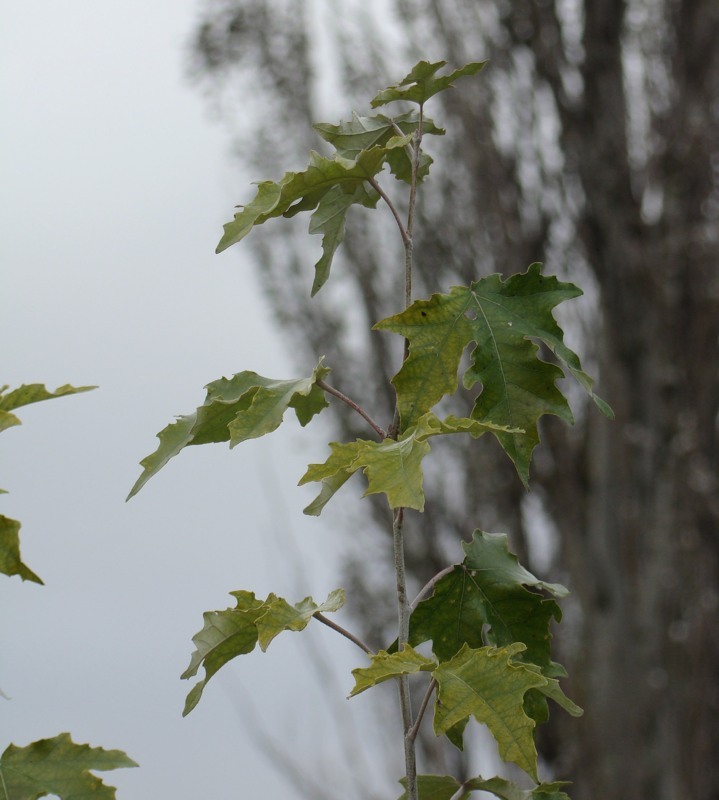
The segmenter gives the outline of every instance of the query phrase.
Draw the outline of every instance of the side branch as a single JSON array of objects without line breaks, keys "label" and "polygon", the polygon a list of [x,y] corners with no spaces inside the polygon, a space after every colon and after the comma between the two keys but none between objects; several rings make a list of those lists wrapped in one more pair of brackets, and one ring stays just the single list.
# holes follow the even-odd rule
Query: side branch
[{"label": "side branch", "polygon": [[371,656],[376,654],[363,641],[330,619],[326,617],[320,612],[316,612],[313,617],[325,625],[336,631],[355,644],[359,647],[366,653]]},{"label": "side branch", "polygon": [[415,722],[410,730],[407,734],[407,738],[414,742],[418,734],[420,725],[432,695],[436,689],[437,683],[436,679],[433,677],[429,684],[416,718]]},{"label": "side branch", "polygon": [[370,184],[385,202],[388,206],[392,213],[398,226],[404,246],[407,247],[410,241],[410,238],[408,233],[404,226],[398,211],[391,200],[378,183],[375,178],[372,177],[367,179]]},{"label": "side branch", "polygon": [[422,599],[432,590],[434,586],[440,579],[454,570],[455,565],[450,565],[442,570],[429,580],[414,599],[410,605],[410,610],[413,611]]},{"label": "side branch", "polygon": [[379,425],[356,403],[337,389],[328,384],[324,380],[320,379],[316,381],[316,385],[324,391],[336,397],[362,416],[379,436],[383,439],[388,437],[387,432]]}]

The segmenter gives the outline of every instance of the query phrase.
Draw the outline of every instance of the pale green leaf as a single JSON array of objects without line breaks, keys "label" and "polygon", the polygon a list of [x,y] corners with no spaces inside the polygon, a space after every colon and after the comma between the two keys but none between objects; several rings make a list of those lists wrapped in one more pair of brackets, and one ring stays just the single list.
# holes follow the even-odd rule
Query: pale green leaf
[{"label": "pale green leaf", "polygon": [[21,579],[43,584],[42,580],[22,562],[19,547],[19,532],[21,525],[19,521],[0,515],[0,573],[10,576],[19,575]]},{"label": "pale green leaf", "polygon": [[0,758],[0,800],[33,800],[50,795],[66,800],[113,800],[116,796],[115,788],[105,784],[91,772],[138,766],[124,752],[117,750],[107,750],[73,742],[69,733],[63,733],[51,738],[37,741],[25,747],[8,746]]},{"label": "pale green leaf", "polygon": [[368,480],[368,487],[364,494],[385,493],[391,508],[406,507],[422,511],[424,507],[423,478],[421,462],[431,449],[426,440],[433,436],[456,433],[468,433],[476,437],[489,430],[507,432],[511,430],[475,420],[464,419],[451,416],[441,421],[431,412],[421,418],[415,426],[405,432],[398,440],[386,439],[382,442],[359,440],[349,443],[330,443],[331,454],[323,464],[311,464],[298,483],[322,482],[321,493],[303,512],[310,515],[319,515],[328,501],[353,473],[362,469]]},{"label": "pale green leaf", "polygon": [[352,673],[355,678],[355,685],[350,696],[354,696],[369,688],[387,680],[403,675],[415,674],[420,671],[433,671],[437,665],[436,660],[424,657],[411,647],[407,645],[403,650],[390,653],[383,650],[371,656],[371,663],[369,667],[352,669]]},{"label": "pale green leaf", "polygon": [[295,605],[291,605],[285,600],[273,594],[269,595],[264,606],[263,612],[256,621],[259,645],[264,652],[274,637],[284,631],[302,631],[315,613],[332,612],[337,611],[344,604],[345,598],[343,589],[337,589],[330,593],[325,603],[319,604],[315,603],[311,597],[307,597]]},{"label": "pale green leaf", "polygon": [[539,264],[532,264],[527,272],[503,281],[499,275],[491,275],[466,287],[454,287],[447,295],[435,294],[428,300],[415,302],[406,311],[381,321],[374,328],[399,333],[410,341],[409,356],[393,380],[397,394],[403,429],[412,425],[446,395],[456,391],[461,358],[466,348],[475,343],[463,382],[468,389],[480,381],[483,389],[476,399],[470,418],[505,426],[524,433],[495,431],[494,435],[512,460],[522,481],[527,485],[532,451],[539,441],[537,423],[542,414],[554,414],[568,422],[573,422],[572,412],[555,382],[565,375],[559,367],[538,358],[538,347],[532,340],[542,341],[579,381],[603,412],[608,408],[592,391],[592,380],[582,371],[578,356],[563,343],[563,334],[551,312],[561,302],[582,294],[577,287],[542,275]]},{"label": "pale green leaf", "polygon": [[434,730],[440,736],[463,719],[472,716],[479,722],[487,725],[497,742],[501,759],[514,763],[537,781],[537,756],[533,738],[534,722],[524,713],[524,696],[530,689],[546,685],[546,679],[539,674],[512,660],[525,646],[519,643],[501,648],[487,647],[472,649],[465,645],[451,660],[441,663],[433,673],[439,685],[435,709]]},{"label": "pale green leaf", "polygon": [[378,93],[371,102],[371,106],[375,108],[397,100],[409,101],[422,105],[430,98],[440,92],[453,87],[453,81],[460,77],[477,74],[487,62],[476,62],[470,63],[445,75],[437,75],[438,71],[448,63],[444,61],[434,62],[419,61],[402,81]]},{"label": "pale green leaf", "polygon": [[306,425],[312,417],[328,405],[322,391],[315,383],[330,372],[320,361],[309,378],[282,381],[263,377],[252,371],[241,372],[229,379],[223,378],[208,384],[205,402],[193,414],[182,416],[157,434],[160,443],[156,451],[140,461],[143,471],[128,495],[128,500],[141,489],[145,483],[185,447],[209,443],[229,442],[231,447],[250,439],[260,437],[273,431],[280,426],[287,408],[293,408],[301,424]]},{"label": "pale green leaf", "polygon": [[195,676],[202,665],[205,670],[205,677],[196,684],[188,694],[182,716],[189,714],[198,703],[207,684],[216,672],[235,657],[252,652],[258,643],[264,651],[274,637],[284,630],[298,631],[304,629],[315,613],[338,610],[344,602],[344,590],[338,589],[330,593],[326,601],[318,605],[309,596],[294,606],[274,594],[270,594],[265,601],[257,599],[253,593],[241,590],[230,593],[236,600],[236,606],[222,611],[204,612],[204,626],[193,638],[196,649],[192,654],[190,664],[180,678],[187,679]]}]

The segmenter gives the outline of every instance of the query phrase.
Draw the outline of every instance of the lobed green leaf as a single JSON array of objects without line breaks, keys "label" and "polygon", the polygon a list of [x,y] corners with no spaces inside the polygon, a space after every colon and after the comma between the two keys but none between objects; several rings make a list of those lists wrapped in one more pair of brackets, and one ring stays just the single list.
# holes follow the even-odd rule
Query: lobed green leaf
[{"label": "lobed green leaf", "polygon": [[445,733],[460,721],[471,716],[488,727],[498,743],[500,757],[504,760],[514,763],[537,781],[537,755],[533,738],[534,722],[524,713],[524,695],[531,689],[546,685],[546,678],[511,659],[524,649],[524,645],[518,643],[501,648],[486,647],[473,650],[466,645],[450,660],[439,664],[433,675],[438,683],[438,694],[435,708],[434,727],[437,736]]},{"label": "lobed green leaf", "polygon": [[310,482],[322,482],[321,492],[303,512],[309,515],[318,515],[337,490],[358,470],[363,470],[368,480],[368,487],[363,496],[375,493],[384,493],[391,508],[405,507],[422,511],[424,507],[423,478],[421,462],[431,450],[427,440],[433,436],[455,433],[468,433],[476,437],[489,430],[495,432],[499,429],[492,424],[450,416],[444,422],[429,412],[397,440],[389,439],[379,442],[360,440],[349,443],[330,443],[331,454],[323,464],[311,464],[299,482],[301,486]]},{"label": "lobed green leaf", "polygon": [[57,796],[63,800],[88,800],[93,797],[99,800],[113,800],[116,796],[115,789],[105,784],[90,771],[93,770],[104,771],[138,765],[120,750],[107,750],[74,743],[67,732],[51,738],[37,741],[25,747],[8,746],[0,758],[0,800],[32,800],[49,795]]},{"label": "lobed green leaf", "polygon": [[418,301],[401,313],[377,323],[374,328],[400,334],[410,341],[409,355],[392,381],[396,390],[403,429],[411,426],[446,395],[456,392],[461,358],[466,347],[474,343],[470,364],[462,380],[467,389],[479,382],[483,385],[470,415],[472,419],[511,428],[512,432],[496,431],[494,435],[513,462],[523,483],[528,486],[530,457],[539,440],[538,421],[543,414],[555,414],[571,424],[573,416],[565,398],[555,384],[564,374],[560,368],[538,358],[538,347],[532,340],[542,341],[577,379],[604,413],[612,414],[607,405],[593,393],[591,378],[582,371],[578,356],[564,344],[562,332],[552,314],[552,309],[562,301],[579,296],[582,292],[575,286],[541,274],[540,264],[532,264],[528,270],[505,281],[495,274],[474,282],[468,287],[453,287],[448,295],[435,294],[428,300]]},{"label": "lobed green leaf", "polygon": [[229,441],[231,447],[249,439],[258,438],[279,428],[288,407],[294,410],[301,425],[305,425],[328,404],[317,383],[331,371],[322,365],[322,358],[309,377],[283,381],[263,377],[254,372],[246,371],[236,374],[230,379],[223,378],[208,384],[205,402],[192,414],[180,417],[157,434],[160,443],[156,451],[139,462],[144,469],[128,495],[128,501],[152,477],[186,446]]},{"label": "lobed green leaf", "polygon": [[475,75],[484,67],[487,62],[472,62],[445,75],[437,75],[438,71],[448,63],[444,61],[432,62],[420,61],[412,69],[402,81],[379,92],[371,102],[372,109],[399,100],[413,102],[422,105],[430,98],[436,94],[449,88],[453,88],[453,81],[462,76]]},{"label": "lobed green leaf", "polygon": [[0,573],[10,576],[19,575],[23,581],[27,580],[41,584],[44,582],[29,568],[22,562],[19,547],[19,531],[22,524],[18,521],[0,514]]},{"label": "lobed green leaf", "polygon": [[[520,642],[526,647],[517,658],[536,667],[549,683],[539,691],[555,700],[573,715],[580,709],[564,696],[554,678],[565,675],[563,668],[550,659],[551,621],[561,619],[561,611],[556,602],[531,589],[543,590],[557,597],[564,597],[568,592],[562,585],[543,582],[519,564],[515,555],[509,552],[507,538],[505,534],[489,534],[476,529],[471,542],[462,544],[466,557],[461,565],[457,565],[434,585],[432,596],[418,603],[411,615],[409,641],[414,646],[431,639],[433,651],[441,662],[450,659],[465,645],[476,649],[488,644],[500,647]],[[531,692],[524,709],[535,722],[544,722],[548,717],[546,699]]]},{"label": "lobed green leaf", "polygon": [[254,593],[242,590],[230,593],[236,600],[236,606],[222,611],[205,612],[203,628],[192,638],[196,648],[191,657],[190,663],[180,678],[187,679],[195,676],[202,665],[205,670],[205,677],[196,684],[188,694],[182,716],[189,714],[197,705],[208,682],[219,669],[237,656],[252,652],[257,644],[265,651],[272,640],[281,632],[286,630],[297,631],[303,630],[316,612],[337,611],[344,604],[344,592],[340,588],[330,593],[326,601],[318,605],[309,596],[294,606],[272,593],[264,601],[257,599]]}]

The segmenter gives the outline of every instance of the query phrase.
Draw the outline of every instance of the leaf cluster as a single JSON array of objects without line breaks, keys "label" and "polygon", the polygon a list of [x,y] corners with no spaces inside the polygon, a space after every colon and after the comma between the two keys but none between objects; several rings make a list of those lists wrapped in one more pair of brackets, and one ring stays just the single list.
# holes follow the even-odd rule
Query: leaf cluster
[{"label": "leaf cluster", "polygon": [[[424,510],[423,462],[433,437],[464,434],[477,438],[488,431],[511,460],[523,484],[528,488],[531,457],[539,441],[540,418],[550,413],[571,424],[574,417],[558,381],[571,374],[605,416],[613,416],[610,407],[596,395],[576,353],[568,347],[553,312],[559,304],[582,294],[580,288],[548,275],[535,262],[525,272],[504,279],[497,273],[411,303],[408,280],[404,310],[375,323],[374,330],[396,334],[405,340],[405,358],[392,380],[397,399],[395,420],[387,432],[363,409],[323,380],[330,370],[320,361],[307,378],[279,381],[245,371],[209,384],[204,404],[159,432],[159,448],[141,462],[143,471],[130,496],[186,446],[216,442],[238,443],[270,433],[279,426],[288,408],[293,408],[303,426],[328,405],[328,393],[363,415],[378,438],[330,443],[330,454],[323,463],[310,463],[299,484],[320,483],[320,492],[304,511],[317,516],[351,476],[360,471],[368,481],[365,495],[384,494],[396,524],[405,509]],[[404,730],[412,742],[430,699],[434,695],[434,731],[462,749],[464,729],[472,718],[488,727],[498,742],[500,755],[538,781],[534,728],[549,717],[548,697],[574,716],[582,711],[564,695],[558,681],[566,672],[550,656],[551,624],[562,617],[557,600],[566,594],[564,587],[539,580],[521,565],[508,548],[506,535],[477,531],[464,547],[465,560],[440,573],[412,606],[407,636],[377,654],[331,622],[370,655],[370,665],[355,669],[352,696],[385,681],[426,673],[429,681],[426,700],[412,730]],[[462,77],[478,74],[485,62],[474,62],[442,75],[446,62],[421,61],[400,82],[379,92],[371,102],[373,109],[395,102],[417,106],[396,115],[353,116],[349,122],[316,124],[315,131],[336,150],[331,158],[313,152],[306,170],[259,183],[255,197],[226,224],[217,251],[223,251],[271,219],[311,211],[309,232],[322,235],[322,255],[314,266],[313,295],[328,281],[333,256],[344,238],[347,211],[355,205],[370,209],[385,201],[397,223],[411,273],[413,212],[417,186],[428,177],[432,160],[422,149],[423,135],[445,132],[424,114],[424,103]],[[248,591],[232,591],[236,607],[204,614],[204,627],[194,638],[196,649],[182,678],[194,677],[202,665],[206,674],[188,694],[184,714],[195,708],[209,679],[232,658],[267,646],[282,630],[302,630],[313,616],[339,609],[344,598],[338,589],[320,606],[309,597],[294,606],[273,594],[261,601]],[[568,800],[561,783],[544,783],[525,791],[502,779],[477,777],[461,784],[448,776],[419,776],[417,787],[421,800],[467,797],[474,791],[487,791],[504,800]],[[385,165],[396,180],[409,186],[408,209],[398,209],[380,182]],[[438,410],[445,398],[459,393],[460,387],[471,396],[464,416],[445,416]],[[431,642],[431,656],[415,649]]]},{"label": "leaf cluster", "polygon": [[[409,645],[400,650],[394,646],[371,657],[371,666],[352,670],[356,681],[352,696],[396,676],[428,671],[437,685],[433,728],[438,735],[447,735],[450,741],[462,750],[464,729],[471,716],[488,727],[497,741],[501,757],[518,765],[537,781],[536,764],[537,756],[533,739],[535,725],[548,719],[547,696],[575,716],[582,711],[564,695],[556,678],[566,675],[562,667],[550,659],[551,621],[562,617],[554,597],[563,597],[568,591],[560,585],[542,582],[522,566],[508,548],[506,535],[475,531],[471,542],[463,545],[467,557],[435,581],[431,596],[418,602],[410,618]],[[433,657],[423,657],[413,648],[431,640]]]}]

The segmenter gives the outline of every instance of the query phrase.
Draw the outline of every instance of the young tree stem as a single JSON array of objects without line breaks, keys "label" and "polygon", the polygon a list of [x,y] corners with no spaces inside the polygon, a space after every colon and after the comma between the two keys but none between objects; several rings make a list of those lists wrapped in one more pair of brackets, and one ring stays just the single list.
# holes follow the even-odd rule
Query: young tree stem
[{"label": "young tree stem", "polygon": [[[413,229],[417,190],[419,158],[422,136],[423,107],[420,103],[418,127],[412,143],[412,175],[408,208],[407,227],[404,231],[398,219],[405,251],[404,299],[406,309],[412,304]],[[393,539],[398,605],[398,649],[402,650],[408,641],[410,609],[406,589],[403,528],[404,509],[398,507],[395,511],[393,522]],[[415,725],[413,721],[408,676],[402,676],[398,679],[401,713],[403,721],[407,800],[418,800],[415,741],[416,737]],[[396,436],[399,432],[400,423],[396,408],[393,430]],[[409,342],[405,338],[403,360],[407,359],[409,352]]]}]

